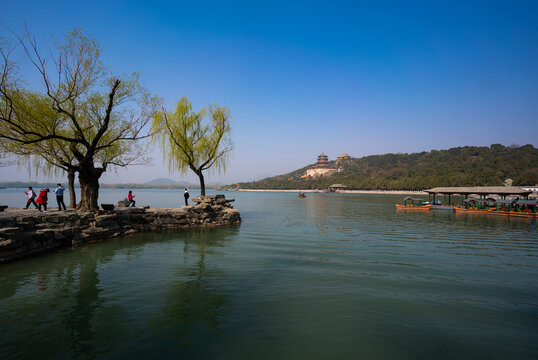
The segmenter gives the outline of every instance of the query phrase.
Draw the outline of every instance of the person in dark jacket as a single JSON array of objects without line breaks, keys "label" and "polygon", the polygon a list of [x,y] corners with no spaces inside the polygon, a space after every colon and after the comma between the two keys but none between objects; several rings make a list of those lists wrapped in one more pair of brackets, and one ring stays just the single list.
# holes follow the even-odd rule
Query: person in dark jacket
[{"label": "person in dark jacket", "polygon": [[185,205],[188,206],[188,200],[189,196],[190,196],[188,191],[186,187],[184,190],[184,193]]}]

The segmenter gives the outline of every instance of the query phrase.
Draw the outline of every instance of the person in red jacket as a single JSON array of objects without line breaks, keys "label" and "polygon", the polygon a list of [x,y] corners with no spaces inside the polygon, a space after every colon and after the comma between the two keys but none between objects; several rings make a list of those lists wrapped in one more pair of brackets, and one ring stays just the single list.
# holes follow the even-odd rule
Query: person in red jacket
[{"label": "person in red jacket", "polygon": [[36,201],[36,202],[38,205],[38,209],[41,213],[41,206],[43,205],[45,213],[46,211],[47,213],[47,205],[48,195],[49,189],[41,189],[38,197]]},{"label": "person in red jacket", "polygon": [[133,208],[134,207],[136,203],[134,200],[135,195],[132,195],[132,191],[130,190],[128,194],[128,196],[129,204],[126,206],[131,206],[131,204]]}]

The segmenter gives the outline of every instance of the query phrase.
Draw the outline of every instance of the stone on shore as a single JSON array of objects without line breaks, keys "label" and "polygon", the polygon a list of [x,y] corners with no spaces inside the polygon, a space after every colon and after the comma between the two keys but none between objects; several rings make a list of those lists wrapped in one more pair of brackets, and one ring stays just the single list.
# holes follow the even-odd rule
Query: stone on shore
[{"label": "stone on shore", "polygon": [[147,207],[118,207],[113,210],[93,212],[61,211],[38,212],[32,209],[27,210],[10,208],[0,214],[0,264],[40,253],[52,249],[82,244],[90,241],[101,240],[147,231],[158,231],[190,228],[195,227],[209,227],[233,224],[238,224],[242,221],[239,212],[230,205],[233,200],[226,200],[223,195],[197,197],[191,200],[197,205],[175,208],[169,208],[151,209]]}]

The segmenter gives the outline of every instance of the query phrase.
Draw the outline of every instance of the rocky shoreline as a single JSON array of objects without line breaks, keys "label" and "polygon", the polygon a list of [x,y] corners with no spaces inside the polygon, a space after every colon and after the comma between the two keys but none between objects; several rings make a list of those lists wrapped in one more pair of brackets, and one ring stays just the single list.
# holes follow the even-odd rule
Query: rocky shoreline
[{"label": "rocky shoreline", "polygon": [[109,211],[102,210],[97,212],[60,211],[38,212],[36,210],[10,209],[0,213],[0,264],[30,256],[54,249],[78,245],[92,241],[99,241],[140,232],[173,230],[197,227],[209,227],[238,224],[242,221],[239,212],[230,205],[233,200],[226,200],[223,194],[193,198],[196,205],[177,208],[119,207]]}]

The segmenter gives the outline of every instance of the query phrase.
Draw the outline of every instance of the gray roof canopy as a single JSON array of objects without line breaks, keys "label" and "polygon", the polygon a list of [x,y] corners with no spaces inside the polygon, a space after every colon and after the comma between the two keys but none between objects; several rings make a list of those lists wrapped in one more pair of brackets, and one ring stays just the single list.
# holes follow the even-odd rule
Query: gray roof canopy
[{"label": "gray roof canopy", "polygon": [[469,195],[473,194],[478,195],[491,195],[489,194],[498,195],[527,195],[532,193],[532,191],[523,189],[519,187],[513,186],[490,186],[486,187],[438,187],[430,189],[424,191],[430,194],[442,194],[451,195],[456,194]]}]

